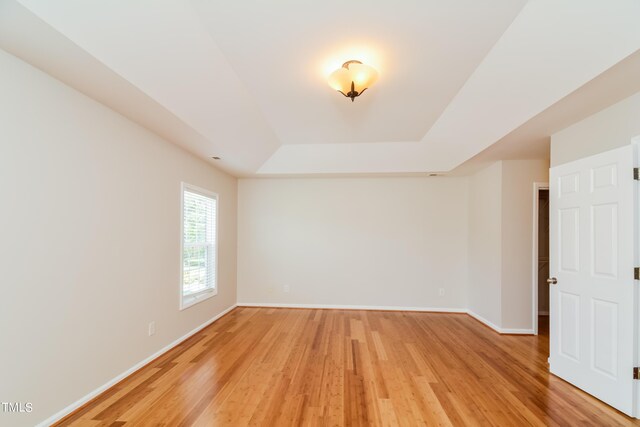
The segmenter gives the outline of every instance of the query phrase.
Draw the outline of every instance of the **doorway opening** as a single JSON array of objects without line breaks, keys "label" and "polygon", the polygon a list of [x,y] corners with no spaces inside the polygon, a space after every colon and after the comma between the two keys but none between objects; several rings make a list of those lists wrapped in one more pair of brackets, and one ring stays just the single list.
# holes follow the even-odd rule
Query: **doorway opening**
[{"label": "doorway opening", "polygon": [[549,183],[534,183],[533,236],[533,263],[532,268],[533,272],[532,289],[532,317],[534,334],[549,335],[549,286],[546,281],[549,276]]}]

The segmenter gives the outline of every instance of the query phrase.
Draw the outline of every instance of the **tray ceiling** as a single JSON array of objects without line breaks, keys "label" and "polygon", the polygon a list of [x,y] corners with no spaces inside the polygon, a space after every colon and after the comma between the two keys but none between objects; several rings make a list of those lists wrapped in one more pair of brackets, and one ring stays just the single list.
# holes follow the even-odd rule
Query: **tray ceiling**
[{"label": "tray ceiling", "polygon": [[[216,2],[197,0],[83,2],[79,0],[44,1],[12,0],[0,3],[0,46],[204,158],[223,157],[218,165],[240,176],[327,174],[412,173],[453,170],[630,55],[640,49],[640,3],[634,0],[595,1],[511,0],[394,1],[390,2],[350,1]],[[348,59],[358,59],[376,67],[381,74],[378,83],[353,103],[328,88],[326,76]],[[98,82],[89,82],[84,72],[105,76]],[[60,54],[46,55],[43,44]]]}]

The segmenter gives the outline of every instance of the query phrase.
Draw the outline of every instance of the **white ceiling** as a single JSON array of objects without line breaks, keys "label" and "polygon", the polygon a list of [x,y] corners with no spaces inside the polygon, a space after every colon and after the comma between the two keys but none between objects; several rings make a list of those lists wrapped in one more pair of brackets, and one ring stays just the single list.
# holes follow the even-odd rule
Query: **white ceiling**
[{"label": "white ceiling", "polygon": [[[391,1],[351,0],[259,2],[193,0],[200,17],[235,72],[257,102],[282,144],[308,144],[417,141],[423,137],[523,6],[525,0],[453,0]],[[381,73],[380,84],[353,104],[330,89],[326,83],[328,75],[349,59],[356,59],[374,66]]]},{"label": "white ceiling", "polygon": [[472,174],[498,160],[521,159],[545,159],[549,158],[550,136],[574,123],[624,99],[632,94],[640,91],[640,49],[628,57],[531,119],[486,149],[454,169],[450,175],[467,175]]},{"label": "white ceiling", "polygon": [[[396,1],[392,2],[350,1],[219,2],[192,0],[86,2],[81,0],[0,0],[0,46],[172,141],[205,158],[222,156],[219,166],[239,176],[332,174],[409,173],[451,170],[476,158],[496,141],[513,148],[491,151],[516,156],[547,155],[545,151],[519,143],[517,130],[526,125],[539,137],[544,133],[539,116],[576,92],[640,48],[640,3],[636,0],[506,0]],[[353,103],[330,89],[325,82],[328,74],[348,59],[359,59],[376,67],[381,73],[378,83]],[[611,97],[590,100],[593,106],[611,102]],[[625,91],[637,90],[634,85],[626,85]],[[576,110],[590,111],[573,102]]]}]

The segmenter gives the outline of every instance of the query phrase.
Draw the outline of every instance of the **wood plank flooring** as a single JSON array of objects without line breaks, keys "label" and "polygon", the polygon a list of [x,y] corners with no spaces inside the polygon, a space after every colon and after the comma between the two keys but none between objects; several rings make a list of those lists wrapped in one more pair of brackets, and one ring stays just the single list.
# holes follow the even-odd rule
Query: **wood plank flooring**
[{"label": "wood plank flooring", "polygon": [[96,426],[333,425],[398,425],[513,426],[632,425],[633,420],[548,373],[548,337],[544,334],[537,336],[501,336],[465,314],[331,310],[238,308],[110,389],[59,423],[64,426]]}]

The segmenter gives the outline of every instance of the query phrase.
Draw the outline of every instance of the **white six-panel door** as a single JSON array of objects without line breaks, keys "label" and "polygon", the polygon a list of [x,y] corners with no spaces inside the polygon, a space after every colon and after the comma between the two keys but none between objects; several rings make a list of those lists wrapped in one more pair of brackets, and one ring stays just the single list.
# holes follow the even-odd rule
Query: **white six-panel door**
[{"label": "white six-panel door", "polygon": [[550,368],[551,372],[629,415],[634,415],[634,385],[633,374],[635,341],[634,312],[635,295],[633,274],[634,260],[633,152],[632,145],[552,168],[550,174],[550,275],[557,278],[557,284],[550,286]]}]

